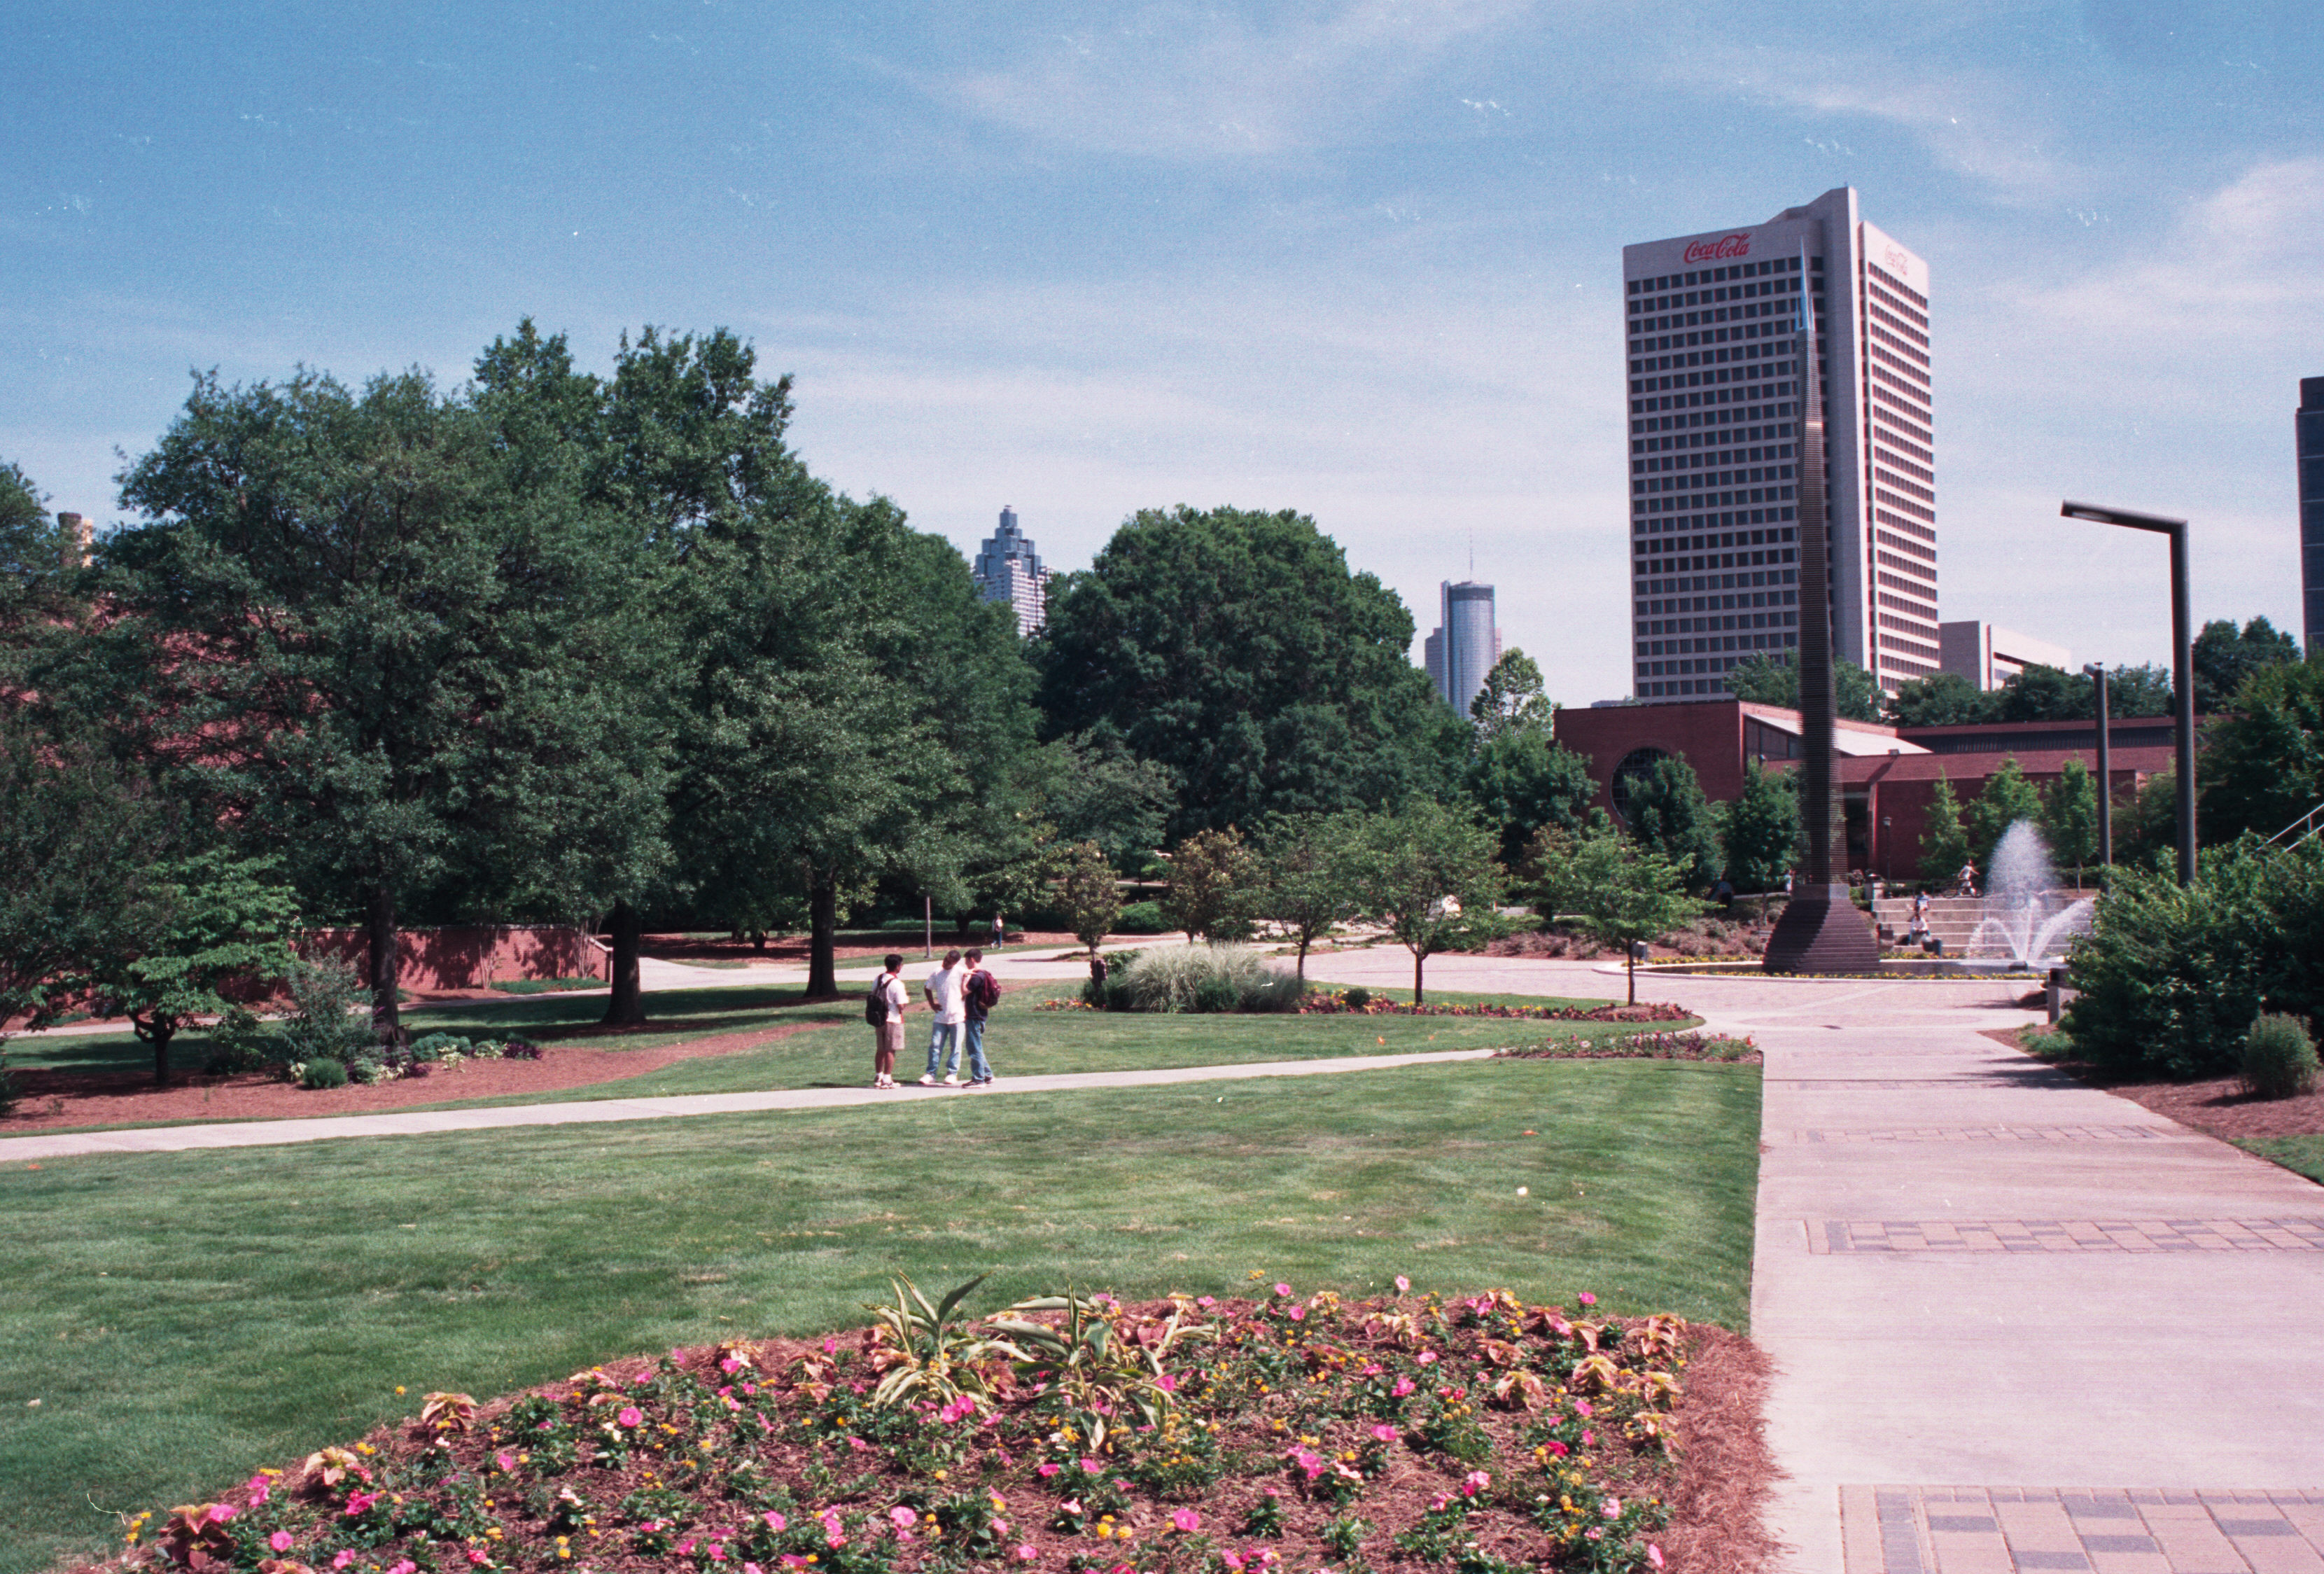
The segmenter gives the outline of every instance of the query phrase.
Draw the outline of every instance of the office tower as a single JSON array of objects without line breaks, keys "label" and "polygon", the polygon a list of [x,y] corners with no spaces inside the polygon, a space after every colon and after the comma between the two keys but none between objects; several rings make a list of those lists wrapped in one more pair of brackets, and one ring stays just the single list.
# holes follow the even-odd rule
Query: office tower
[{"label": "office tower", "polygon": [[2303,647],[2311,655],[2324,649],[2324,376],[2301,379],[2301,403],[2295,418],[2299,467]]},{"label": "office tower", "polygon": [[1812,302],[1825,399],[1833,653],[1868,668],[1884,691],[1940,670],[1926,264],[1859,217],[1855,190],[1843,187],[1760,225],[1636,245],[1624,249],[1632,517],[1634,694],[1650,702],[1709,698],[1726,693],[1726,673],[1755,653],[1786,659],[1798,642],[1796,429],[1802,413],[1803,301]]},{"label": "office tower", "polygon": [[1029,636],[1039,630],[1046,620],[1046,590],[1048,576],[1030,539],[1022,533],[1013,507],[1003,506],[995,534],[985,541],[972,570],[983,600],[1009,604],[1015,612],[1020,636]]},{"label": "office tower", "polygon": [[1424,661],[1429,676],[1445,702],[1464,717],[1501,652],[1496,619],[1494,586],[1468,581],[1455,583],[1447,581],[1440,585],[1442,623],[1424,642]]}]

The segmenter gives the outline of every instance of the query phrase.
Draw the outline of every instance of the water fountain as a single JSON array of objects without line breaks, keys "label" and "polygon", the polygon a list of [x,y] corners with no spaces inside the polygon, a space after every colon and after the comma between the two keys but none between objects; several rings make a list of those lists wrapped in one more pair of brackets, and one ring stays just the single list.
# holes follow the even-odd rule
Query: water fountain
[{"label": "water fountain", "polygon": [[2061,964],[2062,957],[2052,950],[2053,943],[2090,931],[2094,908],[2092,898],[2062,901],[2053,890],[2055,875],[2041,833],[2028,821],[2021,820],[2010,826],[1997,847],[1988,874],[1985,914],[1967,946],[1964,961],[1998,963],[2019,970],[2045,968]]}]

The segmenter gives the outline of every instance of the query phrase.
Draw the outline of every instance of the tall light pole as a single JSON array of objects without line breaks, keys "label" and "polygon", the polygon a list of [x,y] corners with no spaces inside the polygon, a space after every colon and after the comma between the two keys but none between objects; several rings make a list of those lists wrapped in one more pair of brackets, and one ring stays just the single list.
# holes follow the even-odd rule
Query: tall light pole
[{"label": "tall light pole", "polygon": [[2097,810],[2100,867],[2110,870],[2112,859],[2109,696],[2107,674],[2103,663],[2089,663],[2082,670],[2094,682],[2094,709],[2097,720],[2096,755],[2098,785]]},{"label": "tall light pole", "polygon": [[2187,521],[2068,501],[2061,504],[2061,515],[2166,535],[2169,539],[2172,585],[2174,706],[2176,715],[2175,770],[2178,878],[2183,885],[2194,882],[2197,866],[2194,716]]}]

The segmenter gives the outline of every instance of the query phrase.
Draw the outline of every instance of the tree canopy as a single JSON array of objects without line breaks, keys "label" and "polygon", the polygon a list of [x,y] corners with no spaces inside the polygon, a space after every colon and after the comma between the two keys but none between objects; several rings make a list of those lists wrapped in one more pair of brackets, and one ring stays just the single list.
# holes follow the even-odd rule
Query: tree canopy
[{"label": "tree canopy", "polygon": [[[1728,677],[1729,690],[1741,700],[1795,709],[1799,707],[1799,676],[1794,662],[1775,659],[1765,653],[1757,653],[1738,662]],[[1881,720],[1881,694],[1868,670],[1843,658],[1833,658],[1837,714],[1840,718],[1866,721]]]},{"label": "tree canopy", "polygon": [[1045,733],[1054,738],[1108,725],[1138,757],[1170,771],[1181,794],[1167,830],[1174,839],[1201,829],[1260,824],[1271,814],[1388,806],[1415,792],[1441,792],[1467,751],[1470,731],[1408,660],[1414,624],[1402,603],[1370,573],[1351,573],[1342,551],[1301,514],[1180,507],[1133,514],[1086,569],[1052,583],[1046,634],[1036,644]]},{"label": "tree canopy", "polygon": [[2273,666],[2299,662],[2301,658],[2298,643],[2289,633],[2275,629],[2264,616],[2251,618],[2239,632],[2229,619],[2209,620],[2192,642],[2190,654],[2197,712],[2207,715],[2227,710],[2237,703],[2240,691],[2252,674]]}]

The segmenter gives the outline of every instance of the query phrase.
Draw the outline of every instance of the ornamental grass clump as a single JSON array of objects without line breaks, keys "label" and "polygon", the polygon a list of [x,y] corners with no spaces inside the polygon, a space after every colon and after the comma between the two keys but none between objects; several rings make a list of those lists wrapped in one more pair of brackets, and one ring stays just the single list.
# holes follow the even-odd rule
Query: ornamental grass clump
[{"label": "ornamental grass clump", "polygon": [[[124,1515],[124,1546],[106,1570],[399,1574],[571,1569],[596,1574],[944,1574],[1004,1566],[1031,1574],[1222,1574],[1453,1566],[1462,1574],[1646,1574],[1664,1566],[1681,1480],[1674,1414],[1691,1354],[1725,1337],[1665,1317],[1623,1320],[1525,1302],[1505,1290],[1452,1299],[1411,1295],[1401,1279],[1397,1294],[1352,1302],[1278,1283],[1255,1301],[1184,1295],[1133,1306],[1102,1293],[1035,1299],[978,1322],[954,1323],[965,1286],[934,1307],[906,1284],[872,1328],[807,1342],[741,1340],[598,1366],[498,1402],[433,1392],[419,1416],[168,1513]],[[928,1372],[932,1355],[946,1364],[943,1383],[897,1379]]]},{"label": "ornamental grass clump", "polygon": [[1303,990],[1296,976],[1269,967],[1259,951],[1239,943],[1148,947],[1137,952],[1119,972],[1107,995],[1108,1008],[1165,1013],[1289,1012],[1297,1009]]},{"label": "ornamental grass clump", "polygon": [[2286,1014],[2261,1014],[2255,1020],[2241,1047],[2240,1074],[2246,1091],[2263,1099],[2279,1099],[2313,1093],[2319,1084],[2319,1057],[2305,1023],[2297,1016]]}]

